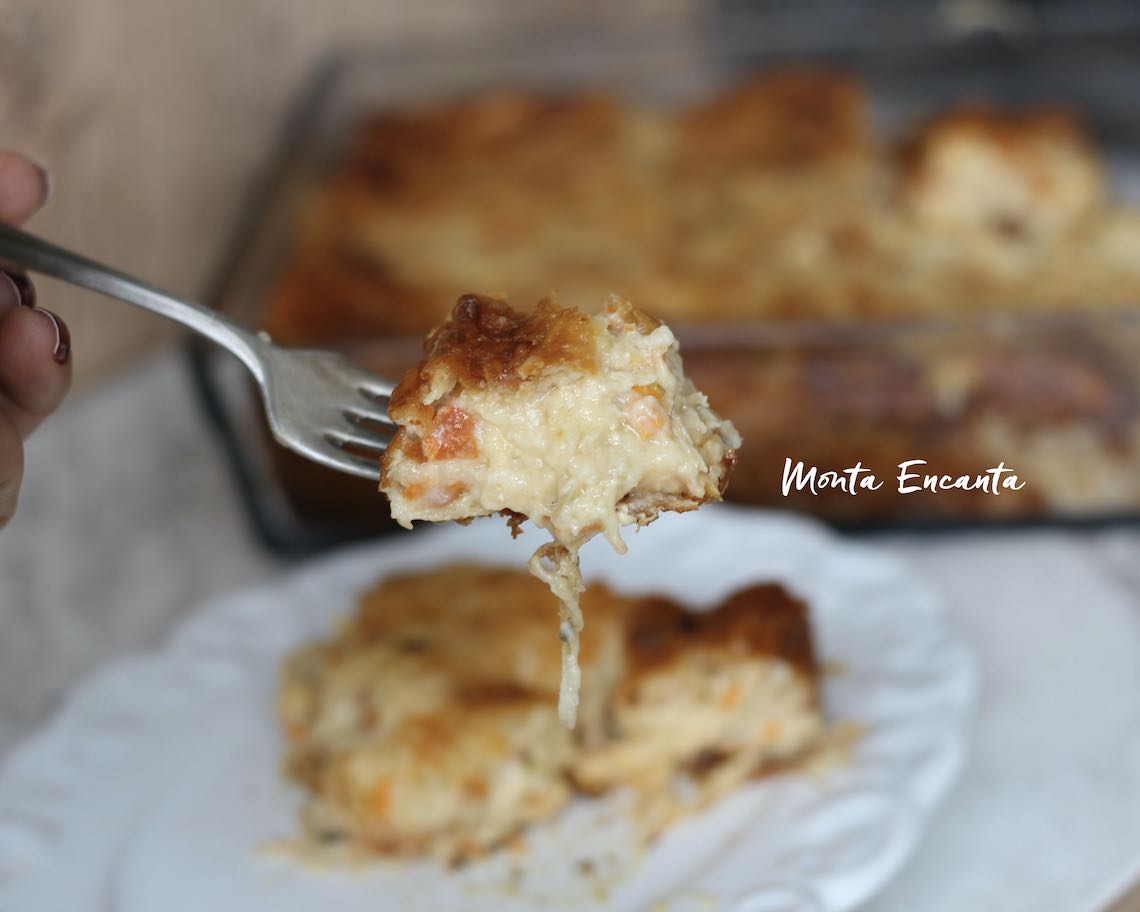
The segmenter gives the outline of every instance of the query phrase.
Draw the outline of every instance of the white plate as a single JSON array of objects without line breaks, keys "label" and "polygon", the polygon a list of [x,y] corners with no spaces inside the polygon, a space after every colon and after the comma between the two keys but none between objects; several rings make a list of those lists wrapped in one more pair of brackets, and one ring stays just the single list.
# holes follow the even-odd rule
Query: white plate
[{"label": "white plate", "polygon": [[[382,574],[462,559],[521,565],[542,536],[533,531],[511,542],[501,521],[420,531],[406,539],[340,554],[273,583],[208,605],[191,619],[162,653],[113,665],[83,686],[49,727],[12,754],[0,775],[0,908],[5,912],[96,909],[100,912],[191,912],[437,910],[587,909],[749,912],[799,912],[852,909],[885,883],[912,851],[927,817],[949,787],[963,761],[965,720],[974,694],[974,666],[964,646],[946,629],[933,596],[896,563],[863,546],[849,545],[801,518],[723,508],[665,518],[630,539],[630,552],[618,557],[602,542],[590,543],[582,560],[587,575],[627,591],[663,591],[694,604],[711,603],[753,580],[778,579],[809,600],[821,655],[842,670],[825,680],[824,697],[830,716],[867,725],[848,764],[826,776],[784,775],[746,786],[704,813],[675,827],[649,851],[637,857],[625,835],[620,797],[576,803],[562,816],[529,832],[524,856],[505,852],[452,873],[431,863],[374,865],[360,870],[314,870],[265,849],[267,843],[294,835],[299,794],[277,776],[280,743],[271,717],[277,664],[285,651],[325,631],[351,607],[356,592]],[[588,859],[593,870],[583,874],[576,862]]]}]

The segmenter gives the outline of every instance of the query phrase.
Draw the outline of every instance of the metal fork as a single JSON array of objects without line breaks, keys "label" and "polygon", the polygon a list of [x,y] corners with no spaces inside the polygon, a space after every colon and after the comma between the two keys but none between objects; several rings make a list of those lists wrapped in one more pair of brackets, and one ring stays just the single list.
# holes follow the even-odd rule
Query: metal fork
[{"label": "metal fork", "polygon": [[175,321],[204,336],[231,352],[247,367],[258,383],[272,433],[279,443],[325,466],[364,478],[379,478],[379,456],[389,442],[383,430],[395,427],[386,410],[395,384],[353,365],[344,355],[327,351],[283,348],[273,343],[265,333],[255,333],[233,323],[212,310],[178,298],[150,284],[56,246],[16,228],[0,224],[0,261],[68,282],[138,306]]}]

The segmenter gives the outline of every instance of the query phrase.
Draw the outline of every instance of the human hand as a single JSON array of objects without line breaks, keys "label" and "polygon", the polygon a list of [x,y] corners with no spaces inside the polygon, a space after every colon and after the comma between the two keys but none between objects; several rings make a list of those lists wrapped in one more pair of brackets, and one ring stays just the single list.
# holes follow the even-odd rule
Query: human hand
[{"label": "human hand", "polygon": [[[23,441],[60,403],[71,383],[70,338],[66,325],[54,314],[36,305],[35,289],[24,273],[0,270],[0,528],[7,524],[15,511],[23,470]],[[47,173],[23,157],[0,149],[0,222],[20,224],[44,204],[51,190]]]}]

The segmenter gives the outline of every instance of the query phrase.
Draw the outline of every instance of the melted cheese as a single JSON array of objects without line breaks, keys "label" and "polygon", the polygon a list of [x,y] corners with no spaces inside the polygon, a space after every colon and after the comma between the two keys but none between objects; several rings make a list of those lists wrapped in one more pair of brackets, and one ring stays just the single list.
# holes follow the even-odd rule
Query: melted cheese
[{"label": "melted cheese", "polygon": [[579,665],[580,635],[584,622],[579,603],[580,596],[584,589],[577,552],[570,550],[557,540],[540,547],[532,557],[529,566],[531,573],[547,584],[560,603],[559,614],[559,637],[561,644],[561,679],[558,704],[559,719],[567,728],[573,728],[575,724],[581,681],[581,674]]}]

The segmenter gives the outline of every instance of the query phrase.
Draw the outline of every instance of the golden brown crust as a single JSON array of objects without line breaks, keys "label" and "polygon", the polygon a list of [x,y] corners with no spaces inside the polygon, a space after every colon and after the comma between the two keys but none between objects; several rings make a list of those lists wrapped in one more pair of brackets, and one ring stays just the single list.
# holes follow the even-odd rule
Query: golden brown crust
[{"label": "golden brown crust", "polygon": [[[545,298],[528,314],[515,311],[502,299],[485,295],[467,294],[460,297],[449,318],[426,337],[421,365],[407,371],[393,392],[388,414],[400,425],[381,462],[381,488],[387,490],[391,480],[391,468],[396,454],[417,461],[477,457],[478,447],[475,418],[462,409],[447,404],[453,392],[490,385],[513,387],[558,368],[589,374],[598,371],[595,330],[588,315],[577,310],[559,307],[553,296]],[[405,488],[404,495],[415,501],[419,495]],[[459,497],[466,489],[453,488],[451,497]],[[518,520],[512,520],[512,534],[516,534]],[[630,320],[636,312],[630,307]],[[434,491],[436,498],[446,496]]]},{"label": "golden brown crust", "polygon": [[430,333],[424,345],[424,356],[419,367],[408,372],[393,393],[389,412],[398,423],[411,423],[422,428],[426,416],[424,402],[426,393],[437,385],[440,377],[446,378],[447,387],[476,387],[488,384],[511,386],[557,367],[565,367],[581,372],[596,373],[595,336],[589,316],[577,310],[559,308],[553,298],[545,298],[529,313],[516,312],[503,300],[485,295],[467,294],[459,299],[449,319]]},{"label": "golden brown crust", "polygon": [[[567,139],[582,147],[603,143],[623,126],[625,111],[612,98],[586,93],[562,96],[500,90],[440,105],[375,115],[360,128],[347,155],[344,173],[378,193],[406,193],[411,186],[427,191],[410,180],[423,168],[438,178],[432,159],[436,156],[453,156],[466,162],[483,155],[501,162],[521,147],[537,159],[542,148],[560,156]],[[558,175],[551,173],[550,181],[558,181]]]},{"label": "golden brown crust", "polygon": [[897,162],[905,210],[928,232],[957,231],[964,234],[960,246],[978,248],[970,258],[1003,272],[1026,267],[1017,265],[1037,243],[1069,233],[1093,216],[1104,201],[1105,185],[1103,170],[1092,143],[1074,117],[1061,110],[1039,110],[1016,113],[1000,112],[986,106],[974,105],[952,110],[927,122],[901,143]]},{"label": "golden brown crust", "polygon": [[976,103],[952,109],[929,119],[912,130],[899,144],[897,150],[898,160],[904,177],[913,178],[929,166],[930,155],[949,140],[975,141],[996,147],[1012,158],[1029,156],[1032,145],[1037,144],[1071,148],[1079,156],[1096,159],[1096,151],[1082,124],[1069,110],[1050,108],[1016,112],[999,110],[991,106]]},{"label": "golden brown crust", "polygon": [[449,320],[429,337],[425,346],[425,362],[422,369],[429,372],[444,365],[461,385],[478,385],[486,383],[511,384],[542,374],[549,368],[563,366],[584,372],[596,372],[594,336],[589,317],[581,311],[559,307],[553,298],[544,298],[530,313],[518,313],[502,300],[487,296],[471,294],[460,298]]},{"label": "golden brown crust", "polygon": [[804,67],[792,67],[754,77],[684,114],[679,123],[683,145],[707,167],[731,165],[756,168],[809,169],[829,162],[849,160],[867,152],[870,143],[866,98],[859,83],[842,73]]},{"label": "golden brown crust", "polygon": [[522,533],[522,525],[527,521],[527,517],[513,510],[503,510],[499,512],[507,521],[512,539],[518,538]]},{"label": "golden brown crust", "polygon": [[[535,301],[554,287],[566,301],[598,300],[615,291],[669,321],[714,322],[770,317],[856,318],[1074,303],[1076,290],[1128,279],[1132,255],[1118,256],[1121,266],[1107,271],[1083,221],[1096,217],[1103,190],[1097,153],[1072,117],[1058,110],[1012,114],[978,106],[957,110],[926,123],[893,151],[871,142],[865,94],[857,82],[842,73],[801,68],[764,73],[680,114],[656,113],[592,95],[556,99],[535,93],[498,93],[446,105],[378,116],[361,128],[340,167],[313,197],[291,263],[270,300],[265,322],[271,334],[287,342],[322,343],[365,335],[422,332],[444,319],[451,301],[470,290],[500,290],[516,301]],[[936,219],[913,218],[932,191],[959,197],[956,183],[945,189],[939,154],[952,142],[994,150],[999,159],[986,165],[998,185],[1016,185],[1037,209],[1025,212],[982,195],[976,206],[984,237],[947,249]],[[1017,242],[1035,219],[1074,230],[1058,257]]]},{"label": "golden brown crust", "polygon": [[779,658],[804,675],[814,679],[819,672],[811,636],[806,605],[777,584],[763,584],[738,591],[710,612],[691,612],[664,598],[642,599],[631,616],[626,630],[627,685],[635,686],[639,678],[667,667],[688,651],[711,650],[736,655],[748,654],[754,657]]}]

